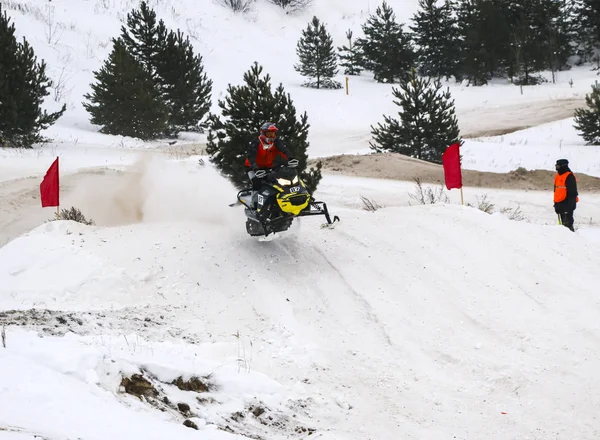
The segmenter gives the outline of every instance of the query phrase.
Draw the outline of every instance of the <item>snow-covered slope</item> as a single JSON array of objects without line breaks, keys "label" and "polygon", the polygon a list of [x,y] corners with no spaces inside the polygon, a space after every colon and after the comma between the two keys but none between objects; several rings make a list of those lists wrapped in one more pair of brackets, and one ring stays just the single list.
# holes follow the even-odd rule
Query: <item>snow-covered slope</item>
[{"label": "snow-covered slope", "polygon": [[[256,60],[272,78],[274,87],[281,82],[291,94],[299,112],[307,111],[311,125],[309,154],[315,156],[368,149],[371,125],[381,121],[384,114],[396,114],[391,85],[375,83],[368,73],[350,79],[350,93],[347,97],[344,90],[316,90],[300,87],[304,80],[293,68],[297,60],[295,48],[302,31],[314,14],[320,17],[327,25],[337,47],[346,43],[345,30],[352,29],[355,37],[362,35],[361,26],[381,2],[370,0],[314,0],[309,8],[302,13],[288,14],[265,0],[258,0],[249,14],[235,14],[215,0],[200,2],[193,0],[166,0],[148,2],[171,29],[179,28],[191,37],[196,49],[204,58],[207,73],[214,82],[213,111],[218,112],[217,99],[223,98],[228,84],[241,84],[245,73]],[[54,139],[83,146],[92,144],[119,145],[137,144],[132,140],[97,134],[97,127],[91,126],[81,104],[94,79],[92,72],[99,69],[111,49],[110,38],[118,36],[122,21],[137,2],[130,0],[118,1],[92,0],[83,2],[76,0],[55,0],[50,3],[44,0],[9,0],[2,3],[16,24],[18,35],[27,37],[40,57],[48,63],[49,76],[58,84],[47,104],[57,106],[64,102],[68,104],[68,111],[48,132]],[[558,73],[557,83],[520,89],[500,79],[485,87],[465,87],[459,84],[449,84],[456,103],[460,125],[464,135],[479,135],[517,129],[572,116],[572,108],[581,105],[596,76],[587,66]],[[417,0],[388,0],[402,23],[409,23],[418,6]],[[341,71],[338,79],[343,82],[344,78]]]},{"label": "snow-covered slope", "polygon": [[[45,344],[19,331],[14,342],[9,329],[9,348],[2,351],[2,387],[9,388],[11,399],[0,399],[3,405],[17,406],[31,395],[16,393],[11,367],[74,374],[59,380],[74,382],[64,393],[59,381],[53,387],[59,409],[65,399],[94,395],[106,402],[114,402],[116,375],[124,357],[124,341],[100,362],[99,356],[114,345],[104,337],[137,334],[143,362],[163,368],[175,362],[156,341],[182,338],[212,350],[209,364],[251,358],[251,372],[277,380],[284,396],[294,396],[294,387],[307,400],[305,420],[325,438],[346,439],[383,438],[596,438],[599,434],[595,411],[600,403],[597,377],[600,361],[597,353],[600,305],[598,294],[600,256],[594,243],[559,226],[541,226],[513,221],[457,205],[436,205],[343,213],[344,224],[334,230],[320,230],[316,219],[305,219],[286,237],[262,244],[246,237],[242,227],[233,228],[230,220],[151,224],[98,229],[64,221],[46,224],[0,249],[0,308],[78,311],[79,324],[49,315],[41,326],[59,333],[67,328],[88,338],[71,337],[64,342],[50,340]],[[2,407],[0,424],[23,426],[24,419]],[[243,405],[245,394],[265,400],[269,387],[227,396]],[[71,344],[91,354],[66,360]],[[55,432],[85,437],[85,428],[63,431],[55,426]],[[246,354],[235,353],[236,334],[244,341]],[[190,372],[202,375],[210,371],[201,361]],[[105,382],[101,374],[114,357],[115,362]],[[49,363],[46,353],[63,353],[62,343],[65,353]],[[143,412],[129,422],[143,424]],[[235,380],[250,380],[240,372]],[[86,366],[74,367],[85,358]]]},{"label": "snow-covered slope", "polygon": [[482,138],[468,141],[462,151],[464,168],[495,172],[508,172],[523,167],[530,170],[535,169],[552,169],[557,159],[562,158],[569,158],[572,170],[593,176],[600,177],[600,147],[587,145],[574,128],[574,117],[554,122],[500,136]]},{"label": "snow-covered slope", "polygon": [[[319,230],[319,219],[307,218],[295,224],[290,233],[269,243],[247,238],[242,210],[227,208],[236,191],[209,166],[198,166],[202,135],[157,152],[147,147],[162,145],[98,134],[80,105],[96,70],[101,66],[133,0],[8,0],[1,3],[59,83],[47,105],[68,104],[68,113],[47,132],[58,142],[28,151],[0,150],[0,332],[4,323],[6,348],[0,347],[0,439],[134,439],[196,438],[201,440],[310,438],[328,440],[600,438],[596,410],[600,403],[598,342],[600,302],[598,292],[600,198],[584,192],[576,214],[576,234],[557,224],[549,192],[464,189],[467,203],[488,192],[499,213],[491,215],[460,205],[458,191],[450,192],[450,205],[409,206],[413,183],[325,175],[317,193],[344,222],[335,230]],[[348,27],[356,31],[378,4],[372,0],[314,0],[310,10],[290,16],[262,0],[249,15],[235,15],[214,1],[168,0],[149,2],[167,23],[191,35],[215,84],[214,98],[222,97],[228,83],[237,84],[255,59],[291,93],[299,111],[309,112],[311,156],[368,151],[370,125],[394,110],[390,85],[375,84],[367,75],[350,79],[350,92],[302,89],[302,79],[294,70],[296,40],[314,13],[326,22],[337,46],[343,44]],[[506,172],[519,167],[552,169],[557,156],[570,158],[574,171],[598,175],[597,148],[584,146],[567,118],[597,77],[587,66],[558,74],[558,83],[520,89],[498,81],[480,89],[451,84],[463,133],[481,135],[531,126],[543,121],[561,121],[504,136],[467,141],[462,151],[464,168]],[[88,227],[72,222],[46,222],[54,210],[39,208],[39,181],[56,155],[61,155],[62,207],[78,206],[101,226]],[[122,377],[142,373],[159,395],[142,400],[123,392]],[[178,377],[208,376],[209,392],[182,391],[171,383]],[[405,23],[417,8],[417,0],[388,0]],[[528,221],[512,221],[498,211],[519,203]],[[361,194],[387,206],[373,213],[362,210]],[[193,420],[199,431],[182,426],[183,420]],[[145,161],[164,155],[169,161]]]}]

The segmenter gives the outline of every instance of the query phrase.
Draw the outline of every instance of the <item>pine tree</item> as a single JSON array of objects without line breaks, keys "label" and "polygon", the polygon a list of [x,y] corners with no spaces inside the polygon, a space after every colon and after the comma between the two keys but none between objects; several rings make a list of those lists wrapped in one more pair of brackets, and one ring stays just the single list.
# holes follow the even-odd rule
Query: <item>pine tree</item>
[{"label": "pine tree", "polygon": [[574,117],[574,126],[581,134],[584,140],[586,140],[588,145],[600,145],[600,87],[593,85],[591,93],[586,95],[586,102],[588,109],[582,108],[575,110]]},{"label": "pine tree", "polygon": [[156,12],[148,7],[147,2],[141,1],[139,9],[130,11],[127,16],[127,27],[121,26],[121,37],[130,53],[138,60],[151,75],[156,88],[160,90],[161,96],[169,111],[169,117],[166,134],[170,136],[182,130],[201,130],[206,125],[204,120],[210,110],[212,83],[205,74],[201,56],[195,54],[188,37],[184,38],[181,32],[168,31],[162,19],[157,21]]},{"label": "pine tree", "polygon": [[562,17],[563,32],[566,36],[569,43],[569,55],[575,55],[582,58],[577,62],[585,62],[586,55],[585,54],[583,40],[584,42],[585,36],[583,30],[581,27],[581,20],[580,16],[581,12],[581,7],[583,0],[572,0],[563,4],[562,9]]},{"label": "pine tree", "polygon": [[83,95],[90,103],[83,103],[84,108],[91,114],[91,123],[102,126],[100,131],[104,133],[135,137],[145,140],[154,138],[164,131],[167,120],[167,110],[164,105],[150,75],[141,63],[128,52],[123,39],[113,39],[113,48],[108,58],[100,70],[94,73],[97,83],[92,85],[92,94]]},{"label": "pine tree", "polygon": [[308,87],[337,89],[342,88],[342,84],[332,78],[337,74],[337,61],[332,39],[326,29],[324,24],[315,16],[302,33],[302,37],[298,42],[296,52],[299,58],[300,63],[293,67],[303,76],[314,79],[314,81],[308,81],[304,85]]},{"label": "pine tree", "polygon": [[584,60],[591,60],[596,62],[600,70],[600,0],[575,0],[575,13],[578,22],[577,33],[583,49]]},{"label": "pine tree", "polygon": [[479,8],[479,0],[462,0],[458,5],[456,9],[458,28],[459,26],[459,43],[460,49],[459,62],[461,75],[470,80],[474,86],[487,84],[488,72],[488,65],[487,61],[488,55],[484,38],[485,30],[485,21],[482,13]]},{"label": "pine tree", "polygon": [[395,14],[391,8],[384,0],[381,6],[377,7],[376,15],[371,15],[362,28],[365,37],[357,40],[357,44],[363,56],[362,67],[373,72],[375,81],[392,83],[398,80],[407,80],[413,64],[414,54],[411,39],[403,30],[403,25],[396,22]]},{"label": "pine tree", "polygon": [[54,124],[59,117],[66,111],[66,104],[59,111],[51,113],[41,109],[45,97],[49,95],[48,88],[52,83],[46,75],[46,66],[45,61],[37,62],[37,58],[33,50],[25,38],[20,44],[15,37],[15,28],[0,4],[0,146],[11,147],[31,148],[34,143],[45,141],[39,132]]},{"label": "pine tree", "polygon": [[354,44],[352,40],[353,34],[351,30],[346,31],[346,37],[348,40],[348,45],[346,46],[338,47],[340,61],[340,66],[344,68],[344,75],[360,75],[361,71],[361,54],[359,48]]},{"label": "pine tree", "polygon": [[573,35],[571,19],[571,4],[560,0],[549,0],[550,4],[544,7],[545,12],[543,28],[544,57],[546,61],[546,66],[552,71],[552,83],[556,82],[555,72],[565,69],[568,58],[574,53],[571,44],[573,40]]},{"label": "pine tree", "polygon": [[306,112],[298,119],[291,97],[285,91],[281,83],[273,92],[271,88],[271,79],[268,74],[261,78],[263,68],[256,63],[244,75],[244,86],[228,86],[228,95],[218,103],[225,121],[212,113],[209,118],[209,129],[207,149],[211,162],[240,189],[247,185],[247,178],[244,164],[249,144],[258,134],[259,127],[266,121],[274,122],[279,128],[279,135],[294,158],[299,160],[298,170],[311,192],[315,190],[321,178],[320,165],[305,172],[307,163],[308,133],[309,126]]},{"label": "pine tree", "polygon": [[399,120],[384,115],[384,124],[378,123],[377,127],[372,127],[373,140],[370,144],[372,149],[378,152],[387,151],[398,153],[436,163],[441,163],[442,154],[449,145],[457,142],[462,143],[455,113],[454,104],[449,91],[441,92],[442,85],[437,78],[431,87],[431,79],[418,78],[414,71],[408,81],[401,83],[400,89],[393,87],[394,103],[400,107]]},{"label": "pine tree", "polygon": [[121,37],[127,49],[143,66],[150,74],[154,81],[158,82],[158,76],[157,67],[159,54],[164,54],[168,32],[163,20],[157,21],[157,16],[155,11],[149,8],[146,1],[141,1],[138,9],[134,9],[127,14],[127,27],[121,25]]},{"label": "pine tree", "polygon": [[563,0],[513,0],[506,7],[508,19],[511,29],[511,35],[510,39],[514,50],[513,65],[511,70],[520,75],[517,84],[530,85],[536,84],[544,80],[535,73],[548,68],[554,72],[563,66],[567,58],[569,51],[568,43],[563,14]]},{"label": "pine tree", "polygon": [[451,1],[446,0],[443,5],[437,5],[438,0],[419,0],[420,9],[413,18],[415,25],[409,28],[414,32],[413,38],[417,47],[416,54],[419,66],[418,71],[424,75],[434,77],[449,77],[457,74],[459,50],[458,31]]},{"label": "pine tree", "polygon": [[156,57],[156,71],[159,77],[158,81],[167,107],[169,111],[168,132],[172,134],[182,130],[189,131],[201,131],[205,126],[205,118],[209,112],[211,104],[212,81],[208,79],[204,71],[201,56],[195,54],[189,39],[184,37],[178,29],[177,34],[171,31],[167,37],[164,48]]}]

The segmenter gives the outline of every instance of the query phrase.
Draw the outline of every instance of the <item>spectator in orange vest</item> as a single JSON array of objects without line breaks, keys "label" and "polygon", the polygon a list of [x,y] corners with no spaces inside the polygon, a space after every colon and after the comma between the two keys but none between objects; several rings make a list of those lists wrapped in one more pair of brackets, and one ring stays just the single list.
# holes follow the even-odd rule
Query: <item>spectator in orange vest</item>
[{"label": "spectator in orange vest", "polygon": [[576,178],[568,166],[569,163],[567,159],[558,159],[555,166],[557,173],[554,180],[554,205],[555,211],[559,216],[562,225],[574,232],[574,218],[573,214],[578,201],[578,194]]}]

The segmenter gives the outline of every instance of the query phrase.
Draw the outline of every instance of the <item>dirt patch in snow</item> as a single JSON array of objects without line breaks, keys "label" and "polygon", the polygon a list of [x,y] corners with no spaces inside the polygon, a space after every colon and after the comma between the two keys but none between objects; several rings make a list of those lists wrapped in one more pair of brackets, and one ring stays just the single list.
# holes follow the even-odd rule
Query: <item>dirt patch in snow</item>
[{"label": "dirt patch in snow", "polygon": [[[395,153],[378,153],[367,155],[340,155],[320,159],[323,165],[323,171],[333,174],[373,178],[390,179],[404,181],[412,181],[416,176],[424,183],[440,183],[444,181],[443,166]],[[554,172],[546,170],[527,170],[520,168],[507,173],[498,173],[463,170],[463,184],[467,187],[478,187],[504,189],[529,190],[545,190],[549,191],[553,190]],[[600,191],[600,178],[595,177],[575,172],[580,190],[588,192]],[[308,162],[314,165],[318,159],[314,159]]]},{"label": "dirt patch in snow", "polygon": [[586,106],[584,98],[570,98],[522,103],[507,106],[476,108],[471,108],[467,110],[457,110],[457,117],[461,134],[465,138],[474,138],[488,136],[498,136],[529,128],[543,124],[573,117],[575,109]]},{"label": "dirt patch in snow", "polygon": [[[262,401],[255,399],[242,409],[235,411],[228,416],[223,416],[221,422],[216,425],[218,430],[241,435],[258,440],[264,440],[276,438],[303,438],[316,432],[315,428],[310,427],[305,423],[311,419],[311,413],[307,410],[315,404],[311,401],[290,399],[285,407],[281,409],[271,409]],[[175,382],[167,382],[160,380],[148,370],[143,369],[138,373],[121,379],[120,389],[124,392],[136,397],[162,412],[166,412],[183,421],[184,426],[194,429],[199,429],[194,420],[202,421],[201,416],[206,405],[205,399],[199,399],[197,394],[205,391],[198,391],[180,388],[184,393],[177,394],[191,403],[172,401],[172,387]],[[209,405],[216,407],[224,404],[215,398]],[[214,390],[219,388],[212,382],[209,389]]]}]

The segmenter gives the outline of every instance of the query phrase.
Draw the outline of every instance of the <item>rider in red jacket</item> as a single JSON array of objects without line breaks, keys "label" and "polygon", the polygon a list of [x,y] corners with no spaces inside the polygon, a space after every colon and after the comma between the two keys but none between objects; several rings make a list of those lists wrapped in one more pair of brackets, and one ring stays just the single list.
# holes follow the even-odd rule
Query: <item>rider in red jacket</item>
[{"label": "rider in red jacket", "polygon": [[260,169],[272,168],[275,159],[279,154],[286,162],[291,158],[288,149],[284,146],[282,141],[276,137],[278,130],[274,123],[268,122],[262,125],[260,129],[260,135],[250,142],[245,163],[248,176],[252,182],[252,189],[257,191],[260,187],[260,179],[255,177],[255,172]]}]

